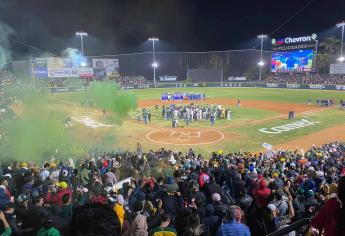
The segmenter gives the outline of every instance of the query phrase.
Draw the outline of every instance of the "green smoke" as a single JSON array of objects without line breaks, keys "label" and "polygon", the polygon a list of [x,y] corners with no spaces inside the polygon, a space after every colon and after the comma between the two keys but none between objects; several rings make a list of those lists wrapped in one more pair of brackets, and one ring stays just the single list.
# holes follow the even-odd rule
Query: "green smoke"
[{"label": "green smoke", "polygon": [[129,111],[134,110],[137,105],[137,101],[135,95],[132,94],[125,90],[121,90],[118,86],[110,83],[99,82],[95,82],[90,85],[88,92],[88,97],[94,101],[96,107],[100,109],[104,109],[108,112],[115,113],[111,117],[113,121],[121,122],[121,120],[127,116]]},{"label": "green smoke", "polygon": [[[16,114],[15,118],[4,121],[2,125],[6,137],[1,141],[1,147],[2,159],[7,158],[18,160],[49,160],[53,156],[56,158],[66,158],[83,156],[87,151],[84,147],[92,145],[106,148],[111,146],[117,138],[111,134],[103,133],[98,140],[93,140],[91,145],[87,140],[83,140],[76,129],[64,129],[64,121],[70,115],[68,109],[61,109],[45,96],[44,96],[37,90],[27,85],[21,85],[6,90],[6,96],[15,97],[20,103],[11,107]],[[94,107],[101,109],[105,109],[109,115],[107,123],[114,122],[120,122],[127,116],[129,111],[136,108],[136,97],[130,93],[122,90],[110,83],[102,83],[96,82],[91,85],[86,98],[94,101]],[[88,132],[93,132],[93,130],[88,130]]]},{"label": "green smoke", "polygon": [[64,128],[64,114],[54,111],[54,109],[49,109],[50,106],[46,97],[40,95],[38,91],[28,86],[22,86],[20,87],[12,88],[8,90],[9,95],[15,95],[17,100],[21,102],[17,105],[13,105],[12,109],[18,114],[15,118],[4,121],[3,126],[5,137],[5,141],[2,142],[3,155],[6,157],[18,160],[36,160],[50,158],[53,154],[56,158],[62,148],[70,150],[71,144],[70,140]]}]

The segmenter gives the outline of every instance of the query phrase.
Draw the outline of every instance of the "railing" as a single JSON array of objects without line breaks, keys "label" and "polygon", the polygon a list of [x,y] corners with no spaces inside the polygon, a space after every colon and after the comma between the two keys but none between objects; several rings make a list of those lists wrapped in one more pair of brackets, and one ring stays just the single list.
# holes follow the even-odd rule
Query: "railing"
[{"label": "railing", "polygon": [[310,218],[306,218],[302,219],[292,223],[288,226],[279,230],[274,232],[267,235],[265,236],[282,236],[287,234],[293,231],[295,231],[306,225],[308,225],[310,222]]}]

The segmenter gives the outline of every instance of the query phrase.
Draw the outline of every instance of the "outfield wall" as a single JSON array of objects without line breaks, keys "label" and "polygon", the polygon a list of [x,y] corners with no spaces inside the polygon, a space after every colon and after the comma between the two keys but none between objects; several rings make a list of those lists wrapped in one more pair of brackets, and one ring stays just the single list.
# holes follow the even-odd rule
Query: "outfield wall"
[{"label": "outfield wall", "polygon": [[[176,88],[183,87],[230,87],[228,88],[237,87],[241,87],[245,88],[245,87],[268,88],[278,88],[297,89],[301,89],[324,90],[341,90],[345,91],[345,85],[336,85],[314,84],[297,84],[275,83],[268,83],[246,82],[235,82],[213,83],[209,83],[160,83],[155,85],[157,86],[151,85],[146,85],[146,87],[153,88],[173,88],[178,87]],[[140,86],[124,86],[123,89],[140,89]]]},{"label": "outfield wall", "polygon": [[[298,89],[323,90],[332,90],[345,91],[345,85],[335,85],[313,84],[291,84],[267,83],[245,82],[228,82],[224,83],[159,83],[154,86],[153,84],[141,86],[137,85],[131,86],[123,86],[122,89],[136,89],[159,88],[182,88],[187,87],[185,88],[198,87],[223,87],[234,88],[238,87],[245,88],[275,88]],[[53,93],[72,92],[85,91],[89,88],[85,86],[75,86],[73,87],[60,87],[44,88],[46,93]]]}]

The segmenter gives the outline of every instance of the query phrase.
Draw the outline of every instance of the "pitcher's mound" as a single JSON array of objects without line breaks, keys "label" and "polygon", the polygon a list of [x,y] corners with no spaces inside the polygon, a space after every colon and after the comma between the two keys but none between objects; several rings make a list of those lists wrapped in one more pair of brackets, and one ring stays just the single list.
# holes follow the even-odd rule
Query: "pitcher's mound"
[{"label": "pitcher's mound", "polygon": [[183,145],[202,145],[216,143],[224,139],[224,134],[216,129],[208,129],[186,128],[170,129],[161,129],[155,130],[147,134],[146,137],[150,141],[162,144]]}]

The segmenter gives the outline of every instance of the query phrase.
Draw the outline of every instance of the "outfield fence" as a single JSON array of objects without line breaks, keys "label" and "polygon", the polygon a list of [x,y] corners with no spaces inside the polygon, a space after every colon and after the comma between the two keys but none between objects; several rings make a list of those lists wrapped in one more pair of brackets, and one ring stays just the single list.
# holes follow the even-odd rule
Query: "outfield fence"
[{"label": "outfield fence", "polygon": [[[145,85],[140,85],[122,86],[122,89],[134,89],[169,88],[195,88],[200,87],[223,88],[270,88],[293,89],[299,89],[322,90],[330,90],[345,91],[345,85],[337,85],[315,84],[297,84],[275,83],[268,83],[246,82],[229,82],[225,83],[159,83],[155,85],[151,84]],[[72,86],[70,87],[51,87],[41,88],[43,93],[55,93],[74,92],[87,91],[88,87],[86,86]]]}]

